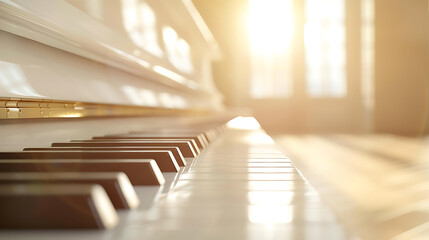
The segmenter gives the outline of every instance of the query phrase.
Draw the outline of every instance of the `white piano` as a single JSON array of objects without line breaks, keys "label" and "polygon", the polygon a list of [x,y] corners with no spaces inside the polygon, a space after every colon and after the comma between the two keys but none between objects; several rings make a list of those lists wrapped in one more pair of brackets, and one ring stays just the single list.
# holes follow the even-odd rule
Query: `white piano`
[{"label": "white piano", "polygon": [[207,26],[190,0],[0,0],[0,239],[268,239],[348,239],[353,237],[353,230],[341,225],[289,159],[278,150],[273,141],[252,117],[238,117],[222,105],[222,97],[215,87],[211,72],[211,62],[221,58],[219,47]]}]

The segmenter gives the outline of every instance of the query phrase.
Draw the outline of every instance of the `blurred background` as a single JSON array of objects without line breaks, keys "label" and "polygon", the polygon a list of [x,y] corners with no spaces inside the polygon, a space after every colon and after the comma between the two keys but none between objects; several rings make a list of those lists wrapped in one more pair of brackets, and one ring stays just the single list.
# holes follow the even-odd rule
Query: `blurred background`
[{"label": "blurred background", "polygon": [[225,97],[225,103],[231,107],[249,107],[265,129],[271,132],[298,133],[328,133],[332,132],[353,133],[391,133],[412,136],[428,133],[427,122],[429,81],[428,60],[428,34],[429,14],[426,0],[224,0],[210,1],[204,0],[193,0],[196,6],[214,34],[223,52],[223,59],[214,65],[215,81]]},{"label": "blurred background", "polygon": [[428,26],[429,22],[428,0],[219,0],[215,1],[193,0],[218,41],[223,52],[223,59],[214,65],[214,77],[225,98],[225,103],[232,108],[248,108],[281,149],[292,161],[322,196],[325,202],[330,206],[347,229],[364,239],[429,239],[429,200],[428,196],[429,148],[428,130],[429,90]]}]

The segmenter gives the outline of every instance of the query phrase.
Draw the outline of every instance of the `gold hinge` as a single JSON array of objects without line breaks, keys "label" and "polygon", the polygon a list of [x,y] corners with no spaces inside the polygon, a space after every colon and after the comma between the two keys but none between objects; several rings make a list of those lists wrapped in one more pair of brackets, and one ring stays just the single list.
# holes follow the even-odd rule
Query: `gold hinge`
[{"label": "gold hinge", "polygon": [[208,111],[194,110],[187,110],[169,109],[133,106],[125,106],[109,104],[100,104],[66,101],[60,101],[45,99],[30,99],[12,98],[0,97],[0,119],[33,118],[64,118],[87,117],[125,116],[163,115],[188,113],[191,114],[207,112]]}]

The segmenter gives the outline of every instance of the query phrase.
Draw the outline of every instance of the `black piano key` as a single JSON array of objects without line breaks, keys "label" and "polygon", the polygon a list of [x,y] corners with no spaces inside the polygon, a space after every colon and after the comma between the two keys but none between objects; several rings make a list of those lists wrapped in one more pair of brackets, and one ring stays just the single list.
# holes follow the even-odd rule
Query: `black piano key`
[{"label": "black piano key", "polygon": [[[157,139],[193,139],[196,143],[199,148],[202,149],[207,148],[208,144],[206,137],[204,134],[191,135],[191,134],[186,135],[180,132],[170,132],[144,131],[134,131],[136,132],[131,132],[128,134],[124,134],[119,136],[135,136]],[[119,135],[107,135],[105,137],[117,136]],[[179,134],[176,133],[181,133]]]},{"label": "black piano key", "polygon": [[138,207],[140,203],[140,201],[126,174],[122,172],[9,172],[5,173],[0,173],[0,184],[46,184],[100,184],[105,190],[114,207],[118,209],[132,209]]},{"label": "black piano key", "polygon": [[115,227],[118,222],[118,216],[109,199],[104,189],[100,185],[92,184],[21,184],[0,184],[0,228],[30,228],[34,229],[41,228],[76,228],[99,229],[109,229]]},{"label": "black piano key", "polygon": [[84,147],[62,147],[40,148],[25,148],[22,150],[27,151],[81,151],[124,151],[147,150],[164,150],[171,151],[177,162],[179,166],[186,166],[186,162],[179,148],[175,147],[165,147],[155,146],[151,147],[147,146],[133,147],[96,147],[86,146]]},{"label": "black piano key", "polygon": [[32,152],[28,151],[22,152],[0,152],[0,159],[151,159],[155,160],[162,172],[177,172],[181,169],[178,165],[176,160],[170,151],[162,150],[145,150],[123,151],[117,151],[113,150],[111,151],[106,150],[102,151],[36,151]]},{"label": "black piano key", "polygon": [[68,159],[0,159],[0,172],[124,172],[128,177],[130,181],[133,185],[163,185],[165,180],[159,168],[154,160],[130,159],[92,159],[88,160]]},{"label": "black piano key", "polygon": [[185,158],[193,158],[197,156],[192,145],[188,141],[172,140],[154,140],[150,141],[142,140],[129,140],[113,139],[115,140],[107,139],[98,139],[96,140],[73,140],[68,143],[54,143],[50,146],[55,147],[128,147],[151,146],[167,146],[178,147]]},{"label": "black piano key", "polygon": [[138,135],[134,136],[130,135],[124,135],[120,136],[113,136],[95,137],[92,139],[97,140],[133,140],[154,141],[161,141],[159,140],[166,141],[189,141],[197,155],[200,154],[200,148],[194,139],[190,138],[182,138],[184,137],[177,138],[171,137],[165,138],[149,136],[142,136]]}]

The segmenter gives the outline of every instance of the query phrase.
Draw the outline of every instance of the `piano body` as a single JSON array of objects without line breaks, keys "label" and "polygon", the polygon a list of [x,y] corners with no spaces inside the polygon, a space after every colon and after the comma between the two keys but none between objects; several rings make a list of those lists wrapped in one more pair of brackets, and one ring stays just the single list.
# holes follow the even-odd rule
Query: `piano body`
[{"label": "piano body", "polygon": [[[237,117],[222,106],[222,97],[215,87],[211,73],[211,62],[221,57],[217,43],[190,0],[159,1],[155,0],[52,0],[0,0],[0,134],[0,206],[1,224],[0,239],[222,239],[345,239],[350,237],[289,159],[278,150],[272,140],[251,117]],[[194,149],[194,155],[186,155],[187,148]],[[23,197],[25,207],[15,200]],[[40,198],[43,194],[51,197],[49,201]],[[79,210],[73,211],[74,204],[81,204]],[[68,198],[77,192],[83,195],[73,198]]]}]

